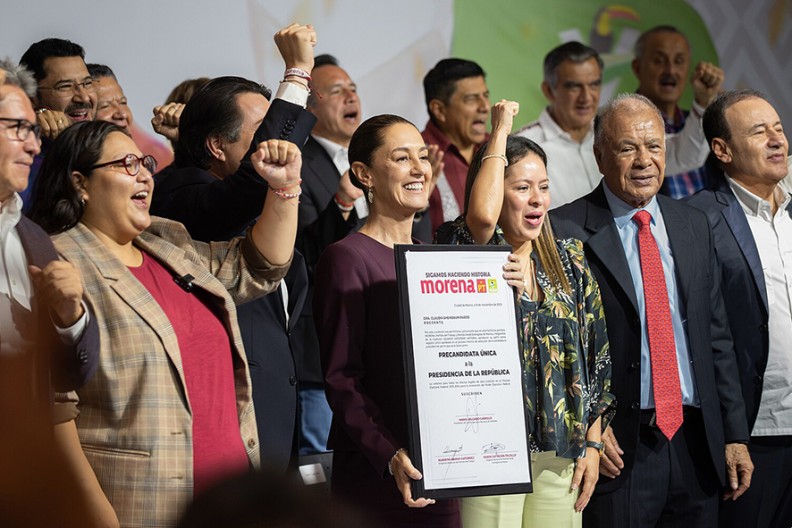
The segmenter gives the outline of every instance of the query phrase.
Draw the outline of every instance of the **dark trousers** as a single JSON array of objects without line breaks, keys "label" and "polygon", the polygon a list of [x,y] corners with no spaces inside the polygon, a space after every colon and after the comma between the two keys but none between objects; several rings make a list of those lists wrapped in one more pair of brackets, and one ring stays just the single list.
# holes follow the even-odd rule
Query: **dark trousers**
[{"label": "dark trousers", "polygon": [[622,486],[612,493],[595,495],[584,511],[583,523],[585,528],[633,528],[656,527],[703,528],[717,526],[718,504],[718,481],[707,446],[703,422],[700,411],[686,408],[684,424],[670,441],[654,426],[642,422],[634,465]]},{"label": "dark trousers", "polygon": [[777,528],[788,528],[792,526],[792,436],[780,436],[776,437],[753,437],[749,446],[750,455],[755,467],[750,488],[736,501],[726,501],[721,504],[719,527],[724,528],[736,527]]}]

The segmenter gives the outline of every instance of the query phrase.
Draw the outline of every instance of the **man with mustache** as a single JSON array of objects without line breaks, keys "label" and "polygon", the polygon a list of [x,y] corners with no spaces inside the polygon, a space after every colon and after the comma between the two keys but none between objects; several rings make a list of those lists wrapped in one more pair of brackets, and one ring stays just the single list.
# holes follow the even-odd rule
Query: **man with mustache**
[{"label": "man with mustache", "polygon": [[[706,62],[698,62],[690,81],[694,91],[694,101],[690,111],[680,109],[678,103],[683,94],[690,63],[690,46],[686,36],[673,26],[657,26],[641,34],[635,45],[632,69],[639,82],[638,93],[644,95],[660,109],[667,133],[678,133],[689,126],[689,121],[695,120],[694,126],[699,127],[701,117],[710,101],[715,98],[720,91],[724,80],[724,71],[713,64]],[[691,195],[707,186],[707,180],[703,166],[695,169],[667,175],[661,192],[673,198],[681,198]],[[704,146],[704,157],[708,149]]]},{"label": "man with mustache", "polygon": [[26,209],[30,204],[29,196],[44,156],[49,145],[61,132],[74,123],[94,119],[96,103],[96,87],[84,61],[85,53],[81,46],[68,40],[53,38],[47,38],[32,44],[21,58],[20,65],[31,71],[38,85],[36,94],[32,99],[38,123],[42,131],[41,153],[37,155],[30,172],[29,184],[26,190],[21,193]]}]

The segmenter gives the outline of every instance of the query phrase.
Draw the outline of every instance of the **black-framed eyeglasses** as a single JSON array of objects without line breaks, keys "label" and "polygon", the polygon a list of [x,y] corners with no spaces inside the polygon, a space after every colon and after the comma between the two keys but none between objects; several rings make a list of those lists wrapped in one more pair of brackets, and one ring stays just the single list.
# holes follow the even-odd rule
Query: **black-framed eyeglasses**
[{"label": "black-framed eyeglasses", "polygon": [[68,82],[51,87],[39,86],[38,89],[43,89],[52,90],[58,94],[63,96],[76,94],[78,91],[93,92],[96,88],[96,81],[91,78],[87,78],[80,82]]},{"label": "black-framed eyeglasses", "polygon": [[140,170],[141,164],[152,174],[156,171],[157,165],[157,161],[152,155],[146,155],[142,157],[139,157],[133,154],[128,154],[123,158],[107,162],[94,165],[88,168],[89,171],[95,169],[113,165],[119,165],[123,166],[127,173],[131,176],[137,176]]},{"label": "black-framed eyeglasses", "polygon": [[36,139],[40,141],[41,133],[41,129],[40,125],[31,122],[25,119],[5,118],[0,118],[0,122],[8,122],[14,124],[5,125],[6,130],[15,130],[15,136],[8,139],[16,139],[22,141],[26,141],[30,134],[33,133]]}]

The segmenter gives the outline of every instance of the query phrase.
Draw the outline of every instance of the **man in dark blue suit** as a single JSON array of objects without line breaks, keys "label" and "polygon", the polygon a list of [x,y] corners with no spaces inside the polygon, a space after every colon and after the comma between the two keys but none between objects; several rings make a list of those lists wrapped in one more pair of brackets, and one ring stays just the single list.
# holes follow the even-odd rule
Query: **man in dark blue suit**
[{"label": "man in dark blue suit", "polygon": [[616,418],[602,436],[605,444],[600,466],[603,475],[584,514],[584,525],[601,527],[716,526],[719,486],[728,486],[733,493],[742,493],[750,480],[751,467],[745,443],[748,435],[734,352],[725,315],[713,247],[713,239],[704,213],[657,194],[662,184],[665,166],[664,124],[657,108],[643,96],[625,93],[601,109],[595,122],[594,154],[605,181],[586,196],[552,212],[551,217],[558,236],[582,239],[588,261],[600,287],[607,324],[613,368],[613,389],[618,402]]},{"label": "man in dark blue suit", "polygon": [[706,213],[714,233],[714,244],[721,275],[726,310],[734,343],[751,437],[749,448],[755,468],[750,489],[738,500],[721,504],[720,527],[792,527],[792,370],[790,349],[792,330],[792,198],[779,184],[787,174],[788,145],[779,116],[762,94],[749,90],[724,92],[706,111],[703,121],[704,131],[719,169],[711,177],[711,186],[690,198],[687,202]]},{"label": "man in dark blue suit", "polygon": [[[174,164],[157,174],[151,213],[182,222],[195,240],[206,241],[227,240],[242,233],[259,216],[263,199],[284,199],[271,189],[252,167],[249,157],[262,141],[269,139],[283,139],[302,147],[316,119],[305,110],[316,35],[312,27],[293,24],[278,33],[275,38],[286,65],[285,75],[271,104],[267,101],[268,91],[252,81],[235,77],[223,77],[211,80],[193,95],[181,115]],[[239,324],[250,369],[253,397],[259,433],[262,466],[280,472],[296,465],[298,412],[295,361],[305,333],[297,327],[301,322],[300,314],[307,295],[307,273],[301,256],[295,252],[289,272],[276,292],[238,307]]]}]

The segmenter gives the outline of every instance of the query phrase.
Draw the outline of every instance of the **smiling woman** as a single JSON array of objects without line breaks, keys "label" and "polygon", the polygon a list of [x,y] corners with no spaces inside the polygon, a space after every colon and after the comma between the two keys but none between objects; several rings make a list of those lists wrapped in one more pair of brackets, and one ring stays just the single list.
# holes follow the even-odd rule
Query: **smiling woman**
[{"label": "smiling woman", "polygon": [[[171,526],[194,495],[229,474],[242,472],[259,463],[259,448],[248,372],[234,306],[273,291],[289,267],[267,243],[269,228],[279,232],[292,247],[296,230],[296,205],[290,195],[273,194],[263,205],[260,220],[243,236],[228,242],[199,243],[191,239],[181,224],[149,216],[156,160],[143,154],[121,128],[111,123],[96,121],[71,126],[54,141],[36,183],[31,217],[52,235],[56,249],[80,270],[85,286],[85,299],[98,319],[102,353],[97,373],[84,388],[71,395],[81,412],[76,424],[79,440],[69,452],[75,464],[90,465],[89,502],[99,509],[109,501],[122,526]],[[271,139],[250,156],[254,169],[274,189],[282,190],[298,184],[301,159],[296,145]]]},{"label": "smiling woman", "polygon": [[398,296],[393,248],[394,244],[410,244],[414,214],[426,207],[433,177],[426,144],[415,126],[398,116],[380,115],[363,122],[354,133],[349,148],[351,181],[366,193],[370,209],[366,224],[357,232],[330,246],[323,254],[317,266],[314,307],[328,401],[334,413],[329,442],[334,454],[331,491],[337,496],[363,509],[386,527],[407,526],[459,527],[458,502],[411,497],[410,480],[422,478],[404,448],[408,441],[404,378],[398,310]]}]

